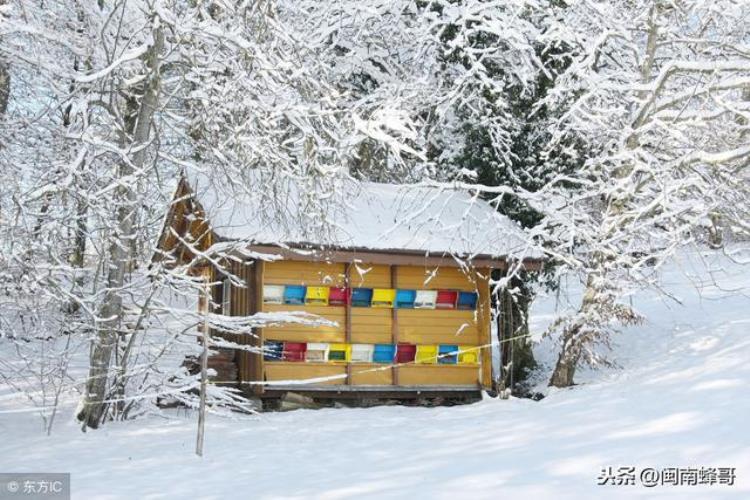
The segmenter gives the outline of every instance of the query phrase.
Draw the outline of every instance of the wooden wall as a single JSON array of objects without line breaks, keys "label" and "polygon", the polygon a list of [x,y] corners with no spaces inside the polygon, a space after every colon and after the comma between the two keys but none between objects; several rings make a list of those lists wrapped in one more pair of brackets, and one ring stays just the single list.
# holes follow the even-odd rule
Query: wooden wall
[{"label": "wooden wall", "polygon": [[[346,342],[346,308],[342,307],[314,306],[302,306],[265,304],[262,309],[267,312],[286,311],[304,311],[321,316],[338,323],[338,327],[310,327],[294,325],[288,325],[281,327],[265,328],[263,332],[266,339],[270,339],[303,342],[322,342],[341,343]],[[345,286],[345,278],[346,268],[345,264],[331,264],[310,262],[288,261],[264,262],[263,271],[263,283],[274,285],[338,286]]]},{"label": "wooden wall", "polygon": [[[261,332],[263,340],[342,343],[388,343],[482,345],[490,342],[490,325],[489,270],[474,270],[464,273],[461,269],[452,267],[397,266],[287,261],[276,261],[255,264],[252,278],[259,291],[251,302],[257,310],[276,311],[303,310],[337,322],[336,326],[314,327],[291,325],[264,328]],[[263,362],[260,356],[254,356],[254,362],[246,359],[241,372],[242,380],[283,380],[338,376],[324,384],[381,385],[481,385],[489,388],[491,384],[490,349],[483,349],[480,365],[412,365],[384,371],[382,364],[372,364]],[[477,311],[389,309],[333,306],[301,306],[262,304],[262,284],[417,289],[455,289],[480,293]],[[251,307],[241,300],[239,308]]]},{"label": "wooden wall", "polygon": [[[479,311],[449,310],[422,310],[396,309],[398,342],[421,344],[481,344],[481,333],[479,323]],[[398,266],[396,272],[397,287],[392,285],[390,268],[386,266],[355,266],[369,271],[360,275],[356,269],[352,269],[350,281],[352,287],[430,289],[434,288],[473,291],[486,285],[486,280],[474,273],[468,277],[455,268],[442,268],[437,270],[414,267]],[[322,316],[338,323],[337,327],[310,327],[291,325],[263,329],[266,339],[307,342],[346,342],[346,308],[330,306],[301,306],[265,304],[263,311],[305,311]],[[345,264],[308,264],[308,271],[296,271],[307,263],[280,261],[265,264],[264,284],[322,286],[345,286]],[[392,309],[352,307],[351,312],[351,343],[391,343],[393,339],[393,313]],[[338,276],[333,285],[329,284],[330,276]]]},{"label": "wooden wall", "polygon": [[[235,283],[230,288],[230,307],[229,316],[244,316],[251,315],[260,310],[259,304],[262,304],[262,298],[255,291],[263,288],[257,286],[256,280],[258,264],[252,261],[242,262],[231,261],[223,263],[226,271],[220,270],[215,267],[210,268],[210,280],[213,285],[211,291],[214,312],[227,314],[221,310],[223,299],[223,283],[230,275],[235,279]],[[262,360],[260,356],[249,351],[237,350],[233,359],[237,366],[239,381],[260,380],[262,376]],[[263,344],[259,332],[240,334],[230,334],[214,329],[211,333],[212,337],[219,337],[238,344],[253,346],[260,348]],[[245,286],[237,286],[237,282],[241,282]],[[225,349],[217,349],[221,352]]]}]

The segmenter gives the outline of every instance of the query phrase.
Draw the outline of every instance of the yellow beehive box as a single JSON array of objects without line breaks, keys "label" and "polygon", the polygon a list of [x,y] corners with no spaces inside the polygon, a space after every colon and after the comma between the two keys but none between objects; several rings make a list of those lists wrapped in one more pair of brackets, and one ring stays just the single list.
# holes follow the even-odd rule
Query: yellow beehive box
[{"label": "yellow beehive box", "polygon": [[329,287],[314,287],[308,286],[306,290],[305,300],[305,304],[312,305],[328,305],[329,295],[330,291]]},{"label": "yellow beehive box", "polygon": [[415,363],[420,364],[433,364],[437,363],[439,349],[439,345],[418,345],[416,351],[415,359]]},{"label": "yellow beehive box", "polygon": [[347,344],[330,344],[328,352],[328,361],[337,362],[347,362],[351,361],[351,345]]},{"label": "yellow beehive box", "polygon": [[479,361],[479,349],[477,346],[465,345],[460,345],[458,355],[458,364],[477,364]]},{"label": "yellow beehive box", "polygon": [[396,294],[396,289],[391,289],[376,288],[373,290],[373,294],[371,303],[371,307],[376,308],[392,308],[394,305]]}]

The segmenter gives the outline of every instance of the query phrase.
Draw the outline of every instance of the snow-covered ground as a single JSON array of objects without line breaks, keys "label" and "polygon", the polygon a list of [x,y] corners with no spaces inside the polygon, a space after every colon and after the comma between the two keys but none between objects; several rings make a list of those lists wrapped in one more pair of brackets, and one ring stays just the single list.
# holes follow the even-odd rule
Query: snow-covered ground
[{"label": "snow-covered ground", "polygon": [[[683,498],[750,498],[750,271],[717,255],[691,253],[665,271],[662,284],[682,301],[682,305],[645,293],[635,297],[635,306],[649,318],[646,324],[619,335],[613,356],[622,368],[581,372],[578,378],[582,384],[572,389],[551,391],[543,401],[490,399],[468,406],[432,408],[383,407],[368,409],[303,410],[232,419],[209,418],[205,458],[193,455],[196,423],[193,415],[179,411],[135,421],[110,424],[98,431],[83,434],[73,420],[73,402],[65,407],[51,437],[42,434],[39,417],[23,411],[24,400],[8,397],[7,388],[0,387],[0,471],[72,472],[73,498],[89,499],[206,498],[553,498],[557,499],[654,497]],[[704,486],[597,486],[602,467],[736,467],[736,484]],[[536,305],[534,325],[543,325],[558,302],[553,297]],[[540,359],[552,361],[550,344],[543,341],[536,352]]]}]

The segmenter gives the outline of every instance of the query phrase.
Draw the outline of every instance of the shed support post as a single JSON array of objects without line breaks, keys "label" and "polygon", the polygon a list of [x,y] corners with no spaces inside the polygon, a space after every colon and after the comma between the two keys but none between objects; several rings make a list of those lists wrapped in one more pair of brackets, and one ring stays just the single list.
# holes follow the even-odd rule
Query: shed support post
[{"label": "shed support post", "polygon": [[[394,300],[392,311],[392,342],[398,351],[399,334],[398,336],[398,311]],[[392,289],[398,289],[398,266],[393,264],[390,268],[390,284]],[[399,385],[399,371],[398,366],[393,365],[392,368],[392,385]]]},{"label": "shed support post", "polygon": [[[349,289],[350,296],[345,302],[346,306],[345,317],[345,340],[347,344],[352,344],[352,313],[351,296],[352,292],[351,283],[351,271],[352,263],[347,263],[345,270],[345,284]],[[346,366],[346,377],[345,381],[346,385],[351,385],[352,373],[351,363],[349,361]]]},{"label": "shed support post", "polygon": [[199,457],[203,455],[206,407],[207,375],[210,337],[210,330],[208,320],[209,307],[211,301],[210,290],[210,271],[203,273],[204,284],[203,285],[203,292],[205,304],[204,311],[204,319],[202,329],[202,342],[203,346],[201,358],[200,404],[199,409],[198,427],[196,445],[196,453]]}]

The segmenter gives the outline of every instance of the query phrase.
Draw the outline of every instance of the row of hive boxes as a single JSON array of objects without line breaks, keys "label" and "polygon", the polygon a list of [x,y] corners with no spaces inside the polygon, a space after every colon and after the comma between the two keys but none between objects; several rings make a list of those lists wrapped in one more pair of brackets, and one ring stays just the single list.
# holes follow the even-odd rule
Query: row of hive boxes
[{"label": "row of hive boxes", "polygon": [[397,384],[401,386],[476,386],[480,381],[480,365],[460,365],[412,364],[395,366],[372,363],[358,363],[354,364],[334,363],[305,363],[277,361],[264,364],[264,380],[282,385],[292,383],[296,386],[306,382],[312,385],[375,385],[384,386]]},{"label": "row of hive boxes", "polygon": [[[478,321],[479,310],[446,309],[442,310],[429,309],[354,307],[350,308],[351,338],[346,338],[346,308],[321,305],[296,305],[263,303],[263,312],[302,311],[321,316],[337,324],[333,326],[309,327],[291,324],[263,328],[263,335],[265,339],[295,342],[358,343],[367,344],[389,344],[394,342],[416,344],[459,344],[478,345],[485,342]],[[297,285],[306,287],[365,288],[376,289],[396,289],[414,290],[428,287],[436,290],[476,290],[480,287],[488,288],[486,277],[478,280],[478,275],[468,275],[454,267],[429,268],[414,266],[398,266],[395,271],[395,282],[391,267],[384,265],[354,265],[347,280],[345,273],[346,265],[337,263],[319,263],[282,260],[264,263],[263,284],[273,286]],[[394,316],[396,321],[396,339],[393,335]],[[475,302],[477,296],[470,292],[472,296]],[[472,308],[482,305],[474,303]]]},{"label": "row of hive boxes", "polygon": [[263,348],[264,361],[315,362],[342,362],[396,364],[406,364],[411,363],[426,364],[456,365],[477,364],[479,360],[479,346],[449,344],[437,345],[389,344],[336,344],[265,341]]},{"label": "row of hive boxes", "polygon": [[[432,311],[404,309],[397,312],[396,323],[396,335],[399,343],[422,344],[470,344],[477,345],[482,343],[476,311],[441,311],[440,315]],[[294,324],[289,324],[263,328],[264,339],[294,342],[346,343],[346,310],[342,308],[331,308],[323,306],[295,306],[283,304],[263,304],[264,312],[302,311],[321,316],[335,323],[335,326],[309,326]],[[393,310],[372,308],[351,308],[351,343],[374,344],[393,344]]]},{"label": "row of hive boxes", "polygon": [[477,305],[477,292],[456,290],[430,290],[375,288],[355,288],[293,285],[263,285],[263,304],[274,304],[332,306],[343,306],[406,309],[475,310]]}]

